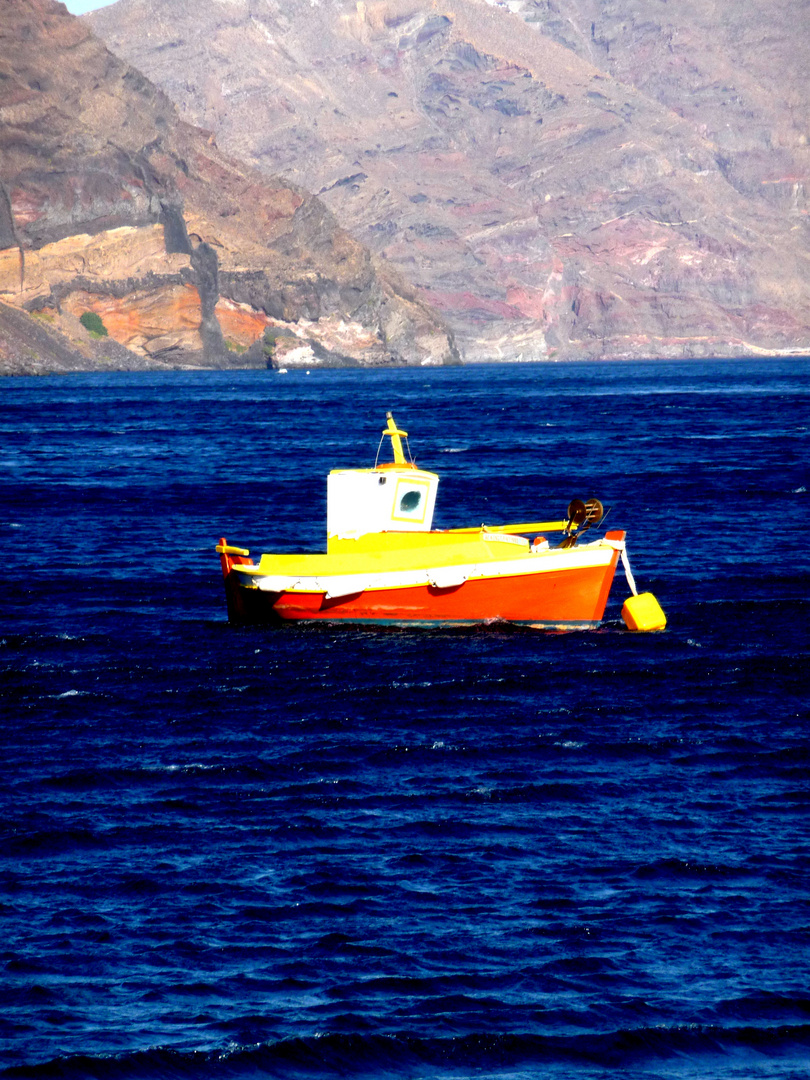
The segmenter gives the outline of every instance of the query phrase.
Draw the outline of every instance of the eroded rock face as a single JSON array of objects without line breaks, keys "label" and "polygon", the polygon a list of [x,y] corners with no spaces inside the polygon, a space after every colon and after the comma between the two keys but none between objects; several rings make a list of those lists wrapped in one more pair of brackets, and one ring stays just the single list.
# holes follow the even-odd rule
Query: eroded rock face
[{"label": "eroded rock face", "polygon": [[163,225],[153,224],[139,227],[125,226],[103,231],[96,234],[78,233],[36,248],[14,247],[0,251],[0,297],[19,306],[33,305],[38,298],[48,294],[52,289],[57,291],[80,279],[101,289],[116,282],[123,289],[129,281],[162,274],[179,280],[183,272],[190,273],[191,263],[189,255],[167,253]]},{"label": "eroded rock face", "polygon": [[[51,0],[17,0],[0,8],[0,301],[20,313],[3,315],[0,370],[29,370],[38,350],[53,353],[56,367],[196,363],[233,366],[268,362],[262,338],[267,327],[282,325],[301,340],[310,333],[324,355],[363,363],[455,362],[458,355],[438,316],[394,276],[377,274],[369,252],[338,226],[328,210],[304,190],[266,178],[219,152],[211,135],[180,121],[168,98],[139,73],[109,53],[87,26]],[[89,312],[101,318],[108,340],[89,335],[80,318]],[[328,329],[338,320],[361,328],[351,341],[343,335],[333,343]],[[26,325],[33,346],[25,345]]]},{"label": "eroded rock face", "polygon": [[122,0],[88,17],[110,46],[149,74],[175,100],[185,117],[216,131],[221,146],[316,193],[384,262],[406,276],[447,317],[470,359],[796,352],[810,348],[809,228],[806,188],[810,172],[807,73],[810,35],[797,35],[810,16],[808,0],[765,0],[754,7],[723,0],[663,5],[647,0],[502,0],[439,1],[271,0]]}]

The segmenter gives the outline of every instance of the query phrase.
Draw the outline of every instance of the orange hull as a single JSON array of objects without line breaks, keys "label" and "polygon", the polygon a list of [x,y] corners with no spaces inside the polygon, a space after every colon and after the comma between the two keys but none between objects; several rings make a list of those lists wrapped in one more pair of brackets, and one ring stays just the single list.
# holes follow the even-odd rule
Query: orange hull
[{"label": "orange hull", "polygon": [[541,573],[476,579],[448,588],[425,585],[397,588],[368,589],[361,593],[329,599],[321,592],[263,592],[242,587],[233,571],[226,576],[230,620],[245,623],[310,621],[426,625],[510,622],[548,628],[563,627],[587,628],[597,625],[602,619],[620,552],[614,551],[608,563],[594,567],[574,567]]}]

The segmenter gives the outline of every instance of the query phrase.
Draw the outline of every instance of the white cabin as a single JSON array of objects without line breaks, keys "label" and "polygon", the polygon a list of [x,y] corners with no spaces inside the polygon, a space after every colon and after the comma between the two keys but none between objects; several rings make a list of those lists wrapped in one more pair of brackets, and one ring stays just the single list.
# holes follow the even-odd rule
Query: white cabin
[{"label": "white cabin", "polygon": [[356,538],[365,534],[392,531],[427,532],[431,530],[439,477],[434,473],[419,469],[404,457],[401,440],[407,433],[396,428],[392,416],[387,413],[387,426],[382,435],[391,437],[395,462],[375,465],[372,469],[337,469],[329,472],[327,484],[327,538]]}]

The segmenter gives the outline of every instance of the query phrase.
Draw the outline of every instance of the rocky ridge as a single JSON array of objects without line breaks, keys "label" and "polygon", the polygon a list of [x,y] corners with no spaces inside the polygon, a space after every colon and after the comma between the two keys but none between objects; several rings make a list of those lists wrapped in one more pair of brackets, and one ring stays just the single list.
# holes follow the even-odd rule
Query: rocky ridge
[{"label": "rocky ridge", "polygon": [[369,251],[339,227],[324,203],[290,182],[270,179],[219,151],[213,135],[180,120],[171,101],[146,78],[106,49],[87,25],[52,0],[17,0],[0,11],[0,373],[91,368],[264,365],[275,348],[303,364],[377,365],[456,362],[458,354],[439,317],[392,271],[378,272]]},{"label": "rocky ridge", "polygon": [[114,51],[134,62],[163,88],[187,118],[212,130],[226,149],[319,195],[363,243],[418,285],[422,294],[445,313],[469,359],[714,355],[808,351],[810,347],[808,90],[804,74],[810,46],[796,28],[808,25],[808,0],[763,0],[756,7],[720,0],[671,6],[654,0],[574,0],[563,6],[553,0],[455,0],[451,6],[438,0],[228,0],[122,0],[88,18]]}]

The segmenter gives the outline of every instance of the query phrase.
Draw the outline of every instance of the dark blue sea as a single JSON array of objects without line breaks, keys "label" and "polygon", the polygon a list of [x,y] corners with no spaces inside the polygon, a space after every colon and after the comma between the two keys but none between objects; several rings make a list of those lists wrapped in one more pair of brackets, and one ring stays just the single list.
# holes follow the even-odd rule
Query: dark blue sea
[{"label": "dark blue sea", "polygon": [[[369,1078],[547,1080],[698,1078],[793,1080],[810,1077],[810,715],[808,707],[810,360],[545,365],[378,371],[111,374],[5,380],[0,387],[0,705],[0,1077],[202,1080]],[[441,473],[437,527],[561,517],[571,498],[597,496],[610,509],[604,527],[624,528],[638,588],[655,593],[670,620],[663,634],[629,634],[619,616],[629,588],[619,571],[600,631],[554,634],[505,627],[440,631],[341,627],[229,627],[215,542],[222,536],[255,552],[323,548],[327,470],[372,464],[388,408],[408,433],[417,463]]]}]

